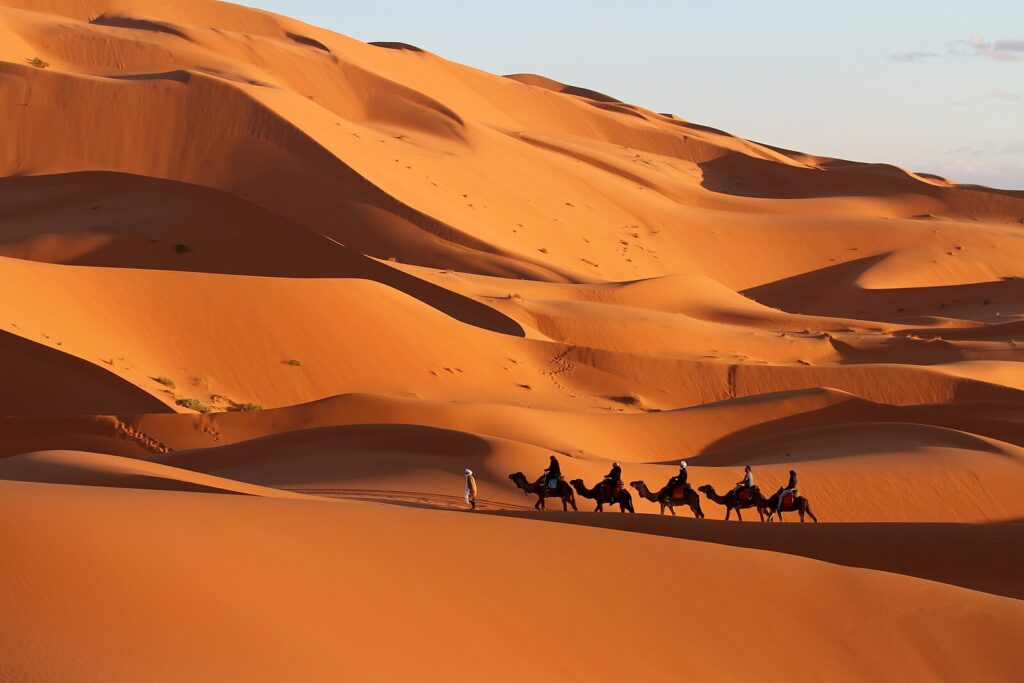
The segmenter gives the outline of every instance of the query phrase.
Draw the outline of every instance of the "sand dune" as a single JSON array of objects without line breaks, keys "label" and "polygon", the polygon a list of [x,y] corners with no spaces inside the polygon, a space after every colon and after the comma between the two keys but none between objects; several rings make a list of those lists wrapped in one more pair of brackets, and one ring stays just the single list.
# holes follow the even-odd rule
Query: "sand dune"
[{"label": "sand dune", "polygon": [[[403,676],[460,677],[469,669],[494,680],[521,680],[524,672],[508,665],[508,658],[546,652],[544,668],[552,678],[616,678],[671,670],[683,655],[687,668],[714,676],[734,662],[738,642],[767,680],[785,680],[795,660],[807,676],[827,678],[868,678],[885,675],[897,660],[908,678],[1012,678],[1023,664],[1016,634],[1024,625],[1021,601],[891,573],[844,567],[792,556],[648,535],[440,511],[173,492],[120,490],[3,482],[3,517],[30,520],[32,532],[4,527],[4,542],[20,547],[0,582],[5,606],[0,633],[5,642],[4,677],[69,677],[86,670],[107,678],[211,678],[241,676],[258,679]],[[762,620],[735,618],[744,609],[776,623],[781,634],[800,633],[800,655],[782,645],[790,636],[766,640]],[[689,618],[654,618],[668,596],[675,596]],[[91,510],[89,544],[81,543],[79,510]],[[807,624],[831,624],[842,614],[843,636]],[[381,566],[414,567],[397,582]],[[595,570],[584,563],[597,547],[605,558]],[[639,655],[607,658],[608,647]],[[608,621],[609,612],[628,622],[629,628]],[[548,601],[539,620],[532,603]],[[429,543],[410,543],[409,538],[431,538]],[[147,576],[145,585],[125,578]]]},{"label": "sand dune", "polygon": [[[365,43],[271,13],[205,0],[0,0],[0,474],[1,535],[8,562],[0,576],[0,679],[21,679],[534,679],[539,665],[552,680],[731,679],[739,660],[764,680],[814,679],[1015,680],[1021,668],[1024,609],[1016,571],[1024,488],[1024,192],[963,185],[927,172],[787,150],[535,74],[493,75],[398,41]],[[538,476],[554,452],[568,477],[592,486],[619,460],[626,479],[660,487],[686,458],[692,483],[729,490],[749,463],[763,491],[773,493],[794,467],[819,524],[724,522],[725,508],[702,496],[704,518],[657,516],[660,506],[631,492],[637,514],[592,514],[596,503],[578,494],[579,513],[537,512],[508,475]],[[462,470],[476,471],[482,514],[464,514]]]}]

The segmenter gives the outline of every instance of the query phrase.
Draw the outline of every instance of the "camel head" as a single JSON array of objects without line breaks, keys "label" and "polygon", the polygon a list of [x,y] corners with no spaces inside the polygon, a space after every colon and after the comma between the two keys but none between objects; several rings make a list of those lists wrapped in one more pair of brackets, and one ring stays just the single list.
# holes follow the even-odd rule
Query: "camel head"
[{"label": "camel head", "polygon": [[709,497],[717,495],[714,488],[711,484],[705,484],[698,487],[698,490],[702,492]]},{"label": "camel head", "polygon": [[629,486],[637,490],[641,492],[642,488],[647,488],[643,480],[638,480],[636,481],[629,482]]},{"label": "camel head", "polygon": [[522,472],[516,472],[509,475],[509,479],[515,484],[517,488],[523,489],[525,493],[528,486],[528,482]]},{"label": "camel head", "polygon": [[582,479],[574,479],[569,482],[576,492],[582,495],[586,490],[585,484]]}]

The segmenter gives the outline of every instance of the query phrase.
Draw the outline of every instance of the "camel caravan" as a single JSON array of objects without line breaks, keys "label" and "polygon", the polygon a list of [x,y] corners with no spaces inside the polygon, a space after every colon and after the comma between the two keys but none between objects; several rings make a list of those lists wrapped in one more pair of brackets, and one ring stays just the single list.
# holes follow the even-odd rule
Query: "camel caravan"
[{"label": "camel caravan", "polygon": [[[734,510],[738,520],[742,521],[741,510],[755,508],[762,522],[771,522],[776,516],[781,523],[784,513],[797,512],[802,523],[808,517],[817,522],[807,499],[798,493],[796,471],[791,469],[788,484],[766,498],[754,482],[751,467],[745,466],[743,478],[728,492],[720,495],[711,484],[700,485],[695,491],[688,483],[687,462],[681,461],[678,473],[657,491],[652,491],[643,480],[632,481],[629,485],[643,498],[660,505],[660,513],[664,515],[666,508],[675,517],[675,506],[689,507],[695,518],[704,519],[698,490],[711,501],[726,508],[725,520],[729,520]],[[552,454],[549,466],[538,479],[531,481],[521,472],[512,473],[508,478],[526,495],[537,495],[536,510],[545,510],[545,499],[561,499],[564,512],[570,508],[577,512],[576,495],[596,501],[596,512],[603,511],[605,505],[618,505],[620,512],[635,512],[631,494],[621,481],[621,466],[616,462],[604,479],[592,488],[588,488],[582,479],[575,479],[567,483],[562,476],[558,459]]]}]

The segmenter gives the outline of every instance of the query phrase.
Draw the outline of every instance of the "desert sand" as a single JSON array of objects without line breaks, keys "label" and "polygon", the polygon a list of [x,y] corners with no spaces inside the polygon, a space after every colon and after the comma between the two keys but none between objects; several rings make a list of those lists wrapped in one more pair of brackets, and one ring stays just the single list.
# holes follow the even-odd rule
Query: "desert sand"
[{"label": "desert sand", "polygon": [[[268,12],[204,0],[0,0],[0,548],[0,680],[680,680],[957,680],[1020,680],[1024,656],[1024,193],[961,184],[931,174],[780,149],[535,74],[493,75],[399,42],[365,43]],[[702,495],[703,520],[681,506],[673,518],[634,491],[632,516],[577,496],[578,513],[549,500],[543,513],[508,480],[513,471],[537,478],[554,453],[567,477],[594,486],[617,460],[625,479],[660,487],[686,458],[691,483],[728,491],[749,463],[762,490],[774,493],[794,467],[819,523],[760,523],[754,509],[726,523],[724,508]],[[470,512],[462,499],[464,467],[480,483],[480,509]]]}]

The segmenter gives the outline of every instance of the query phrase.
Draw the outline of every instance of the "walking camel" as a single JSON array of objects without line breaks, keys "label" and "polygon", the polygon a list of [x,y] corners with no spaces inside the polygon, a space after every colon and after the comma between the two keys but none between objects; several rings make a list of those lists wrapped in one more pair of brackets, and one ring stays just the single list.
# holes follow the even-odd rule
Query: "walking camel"
[{"label": "walking camel", "polygon": [[592,489],[587,489],[582,479],[574,479],[570,483],[577,494],[585,498],[597,501],[596,512],[601,512],[605,504],[613,505],[618,504],[621,512],[635,513],[633,506],[631,493],[622,487],[615,496],[611,496],[608,486],[601,482]]},{"label": "walking camel", "polygon": [[737,518],[742,522],[741,509],[756,507],[761,522],[765,522],[765,510],[768,506],[768,502],[763,496],[757,486],[752,486],[747,499],[741,500],[737,492],[731,491],[723,496],[717,494],[711,483],[700,486],[698,490],[704,493],[710,500],[726,507],[726,516],[724,520],[728,521],[732,511],[736,510]]},{"label": "walking camel", "polygon": [[524,491],[524,495],[534,494],[539,497],[534,509],[545,510],[545,498],[549,497],[562,499],[563,511],[567,511],[570,504],[574,511],[578,511],[572,488],[563,480],[559,480],[557,488],[552,489],[547,487],[546,482],[530,482],[521,471],[509,475],[509,479],[520,489]]},{"label": "walking camel", "polygon": [[662,516],[667,506],[673,516],[675,516],[674,505],[684,505],[689,507],[696,518],[701,519],[705,516],[701,509],[699,495],[691,488],[685,488],[682,497],[671,497],[663,488],[658,494],[652,493],[643,480],[630,482],[630,486],[637,490],[641,497],[660,504]]},{"label": "walking camel", "polygon": [[816,524],[819,521],[811,510],[807,499],[802,496],[787,495],[786,500],[782,501],[785,505],[779,506],[779,499],[782,488],[765,501],[765,505],[768,511],[767,521],[772,521],[772,516],[777,513],[780,523],[784,521],[782,517],[782,512],[798,512],[799,514],[801,523],[805,522],[805,515],[809,515]]}]

